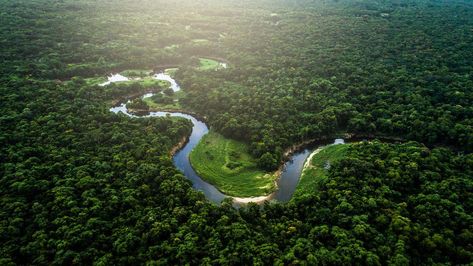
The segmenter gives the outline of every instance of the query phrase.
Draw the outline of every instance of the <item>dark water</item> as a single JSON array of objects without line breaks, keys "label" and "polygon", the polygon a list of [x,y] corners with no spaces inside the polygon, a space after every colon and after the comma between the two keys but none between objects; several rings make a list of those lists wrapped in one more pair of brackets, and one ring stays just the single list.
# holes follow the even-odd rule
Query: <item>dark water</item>
[{"label": "dark water", "polygon": [[[199,177],[192,167],[189,158],[190,153],[209,130],[206,124],[192,116],[187,114],[176,112],[150,112],[149,114],[139,116],[129,113],[125,103],[120,104],[122,105],[110,109],[111,112],[117,113],[121,112],[131,117],[163,117],[167,116],[176,117],[182,117],[191,120],[193,124],[192,132],[186,145],[174,155],[173,162],[178,169],[192,182],[195,189],[202,191],[209,200],[216,203],[220,203],[226,196],[226,195],[217,190],[214,186],[208,183]],[[286,202],[290,200],[296,188],[303,169],[304,164],[309,155],[321,145],[310,148],[307,148],[294,153],[289,161],[285,163],[280,177],[278,181],[278,190],[274,192],[270,195],[269,200],[274,200],[282,202]],[[343,140],[337,139],[334,144],[343,143]],[[153,94],[147,94],[142,97],[151,97]]]},{"label": "dark water", "polygon": [[295,191],[302,173],[305,162],[312,152],[321,147],[330,145],[335,144],[343,144],[345,143],[343,139],[336,139],[331,143],[327,142],[325,143],[320,143],[309,148],[305,148],[299,151],[294,153],[291,157],[289,161],[284,164],[283,171],[278,181],[278,190],[274,192],[271,198],[272,199],[282,202],[286,202],[291,199]]},{"label": "dark water", "polygon": [[305,149],[292,155],[290,161],[286,162],[284,166],[283,171],[278,181],[278,190],[274,192],[271,198],[278,201],[285,202],[289,201],[294,193],[301,175],[303,168],[305,162],[308,157],[313,151],[315,149]]}]

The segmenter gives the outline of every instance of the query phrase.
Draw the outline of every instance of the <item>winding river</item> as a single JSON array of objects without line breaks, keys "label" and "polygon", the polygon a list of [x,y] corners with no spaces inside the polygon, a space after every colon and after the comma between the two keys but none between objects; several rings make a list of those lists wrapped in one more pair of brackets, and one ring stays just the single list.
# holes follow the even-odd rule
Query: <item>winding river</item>
[{"label": "winding river", "polygon": [[[209,130],[205,123],[188,114],[177,112],[150,112],[145,115],[135,115],[129,112],[125,102],[118,106],[110,108],[110,112],[117,113],[121,112],[130,117],[161,117],[165,116],[180,117],[191,120],[193,125],[192,132],[188,140],[187,144],[174,155],[173,160],[174,165],[192,182],[194,188],[203,192],[208,199],[213,202],[219,203],[228,196],[219,191],[216,187],[210,184],[199,177],[192,167],[189,158],[190,153]],[[309,156],[320,150],[322,146],[302,149],[292,153],[290,160],[284,164],[279,178],[277,181],[277,190],[271,194],[266,196],[246,198],[232,197],[236,205],[251,202],[259,203],[270,200],[274,200],[282,202],[286,202],[290,200],[297,186],[300,177],[304,168],[304,164]],[[164,73],[154,74],[153,78],[170,82],[171,88],[175,91],[179,91],[180,87],[172,77]],[[114,82],[127,81],[127,77],[112,75],[104,86]],[[333,144],[337,144],[344,143],[343,139],[336,139]],[[153,96],[152,92],[141,96],[144,98]]]}]

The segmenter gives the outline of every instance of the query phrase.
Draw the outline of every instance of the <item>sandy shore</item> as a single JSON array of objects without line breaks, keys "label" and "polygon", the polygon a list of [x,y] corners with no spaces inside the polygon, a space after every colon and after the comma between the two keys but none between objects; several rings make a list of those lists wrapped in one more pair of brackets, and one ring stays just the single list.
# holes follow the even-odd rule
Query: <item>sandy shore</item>
[{"label": "sandy shore", "polygon": [[302,172],[307,168],[311,166],[310,165],[312,159],[314,155],[318,154],[321,150],[325,148],[327,146],[323,146],[321,147],[320,147],[313,151],[306,160],[303,167]]},{"label": "sandy shore", "polygon": [[270,200],[270,199],[273,194],[273,193],[270,194],[265,196],[253,197],[248,197],[244,198],[238,197],[232,197],[234,202],[237,203],[242,204],[246,204],[251,202],[256,203],[262,203],[262,202]]}]

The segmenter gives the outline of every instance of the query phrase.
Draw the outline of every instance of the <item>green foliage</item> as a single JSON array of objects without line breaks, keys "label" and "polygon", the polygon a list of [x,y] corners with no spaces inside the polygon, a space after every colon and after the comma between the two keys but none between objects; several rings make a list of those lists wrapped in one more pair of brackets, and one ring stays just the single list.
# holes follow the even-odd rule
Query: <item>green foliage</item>
[{"label": "green foliage", "polygon": [[309,162],[306,162],[307,167],[303,169],[303,172],[300,178],[298,185],[294,194],[293,199],[299,198],[309,194],[313,194],[316,187],[327,178],[329,170],[335,162],[339,160],[344,158],[351,144],[346,144],[340,145],[330,145],[321,149],[316,151],[317,153],[313,156]]},{"label": "green foliage", "polygon": [[206,71],[211,70],[217,70],[221,68],[220,62],[217,61],[212,59],[204,58],[199,58],[199,64],[200,64],[198,68],[200,70]]},{"label": "green foliage", "polygon": [[168,88],[164,90],[163,93],[168,96],[172,96],[174,93],[173,89],[172,88]]},{"label": "green foliage", "polygon": [[183,108],[180,103],[180,102],[182,98],[186,97],[186,93],[184,91],[172,92],[168,90],[168,93],[157,93],[151,97],[145,98],[144,100],[150,108],[154,109],[155,110],[179,110],[183,109]]},{"label": "green foliage", "polygon": [[198,174],[204,179],[215,185],[220,190],[228,195],[241,197],[260,196],[269,194],[274,188],[274,181],[275,177],[269,172],[262,171],[258,165],[256,159],[249,154],[247,145],[241,142],[225,138],[220,134],[210,131],[207,135],[203,137],[199,143],[190,154],[190,159],[193,167]]},{"label": "green foliage", "polygon": [[151,99],[154,103],[161,104],[172,104],[173,102],[173,98],[172,98],[159,93],[152,96]]},{"label": "green foliage", "polygon": [[[336,234],[343,234],[344,242],[361,243],[359,254],[377,254],[375,261],[397,264],[422,264],[428,261],[432,263],[464,263],[470,259],[473,254],[464,240],[464,233],[470,231],[472,222],[471,210],[473,203],[469,198],[473,192],[471,155],[466,156],[456,155],[445,149],[436,149],[432,150],[413,142],[400,145],[396,144],[385,144],[378,142],[363,142],[356,144],[352,144],[345,151],[345,157],[334,162],[325,179],[313,184],[314,196],[306,195],[296,200],[295,206],[305,206],[302,215],[316,215],[316,220],[328,222],[330,226],[323,231],[319,228],[310,234],[322,243],[329,239],[338,240]],[[364,264],[373,259],[373,255],[368,255]],[[314,208],[308,206],[321,206],[314,214]],[[336,246],[344,245],[339,244],[332,243]],[[326,244],[319,247],[327,247]]]},{"label": "green foliage", "polygon": [[149,107],[146,102],[141,99],[142,98],[138,98],[133,100],[126,104],[129,109],[136,110],[149,110]]},{"label": "green foliage", "polygon": [[153,71],[149,70],[131,69],[130,70],[126,70],[121,72],[120,74],[129,78],[145,78],[149,77],[152,73],[152,72]]},{"label": "green foliage", "polygon": [[267,152],[261,156],[258,160],[258,165],[262,168],[268,170],[274,169],[278,164],[278,162],[271,153]]},{"label": "green foliage", "polygon": [[[179,100],[179,106],[205,117],[212,129],[230,138],[243,141],[252,158],[261,158],[273,167],[279,163],[285,148],[304,140],[332,136],[340,131],[366,135],[398,137],[432,145],[447,144],[469,153],[473,148],[473,80],[473,5],[465,0],[334,1],[216,1],[106,1],[35,1],[1,1],[0,9],[0,265],[7,265],[154,265],[210,264],[215,265],[285,264],[336,265],[442,265],[470,264],[473,259],[473,212],[472,155],[441,148],[430,149],[413,142],[402,144],[363,143],[354,145],[330,169],[322,181],[305,186],[305,195],[285,204],[250,205],[237,211],[227,199],[218,207],[208,202],[173,165],[168,151],[192,130],[188,120],[169,118],[137,119],[109,112],[110,103],[137,97],[150,90],[159,92],[169,86],[149,79],[98,87],[108,74],[130,69],[163,69],[180,66],[175,75],[185,93]],[[224,71],[200,71],[198,58],[226,58],[232,66]],[[224,165],[230,171],[241,169],[245,158],[241,152],[229,153]],[[203,153],[211,161],[221,160],[220,155]]]}]

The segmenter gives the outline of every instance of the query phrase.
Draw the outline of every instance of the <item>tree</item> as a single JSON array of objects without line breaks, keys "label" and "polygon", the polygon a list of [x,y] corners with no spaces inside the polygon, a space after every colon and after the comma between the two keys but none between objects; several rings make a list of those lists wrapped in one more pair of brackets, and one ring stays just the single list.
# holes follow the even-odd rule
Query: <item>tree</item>
[{"label": "tree", "polygon": [[262,168],[268,171],[270,171],[277,167],[278,163],[277,161],[271,153],[267,152],[261,156],[258,161],[258,165]]}]

